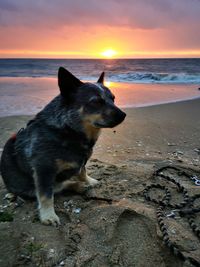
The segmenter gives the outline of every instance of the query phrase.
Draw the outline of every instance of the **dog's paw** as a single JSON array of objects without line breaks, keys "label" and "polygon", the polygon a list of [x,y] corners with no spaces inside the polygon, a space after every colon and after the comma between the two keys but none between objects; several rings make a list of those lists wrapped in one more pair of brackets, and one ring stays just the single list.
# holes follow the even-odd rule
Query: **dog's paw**
[{"label": "dog's paw", "polygon": [[98,183],[100,182],[95,179],[89,176],[87,176],[86,181],[89,186],[97,186],[95,185],[100,184]]},{"label": "dog's paw", "polygon": [[50,210],[46,209],[47,210],[42,209],[44,210],[40,210],[40,219],[41,223],[45,224],[46,225],[51,225],[56,226],[60,225],[60,220],[58,216],[56,215],[55,211]]}]

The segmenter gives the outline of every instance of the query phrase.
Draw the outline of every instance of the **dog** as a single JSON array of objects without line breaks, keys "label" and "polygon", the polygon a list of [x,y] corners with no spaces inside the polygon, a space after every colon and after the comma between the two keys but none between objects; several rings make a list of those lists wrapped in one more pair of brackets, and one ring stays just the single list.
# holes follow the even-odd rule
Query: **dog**
[{"label": "dog", "polygon": [[126,114],[114,104],[114,96],[111,92],[104,84],[104,71],[100,76],[96,83],[83,82],[63,67],[60,67],[58,73],[58,83],[60,90],[60,94],[49,103],[27,124],[26,128],[21,130],[14,136],[9,139],[5,145],[2,153],[1,162],[1,171],[2,177],[8,191],[13,194],[25,198],[37,198],[40,221],[44,224],[50,224],[55,226],[60,224],[60,220],[54,209],[54,194],[69,189],[80,191],[87,185],[94,186],[99,182],[87,175],[85,165],[92,154],[93,148],[100,134],[101,128],[111,128],[121,123],[125,118]]}]

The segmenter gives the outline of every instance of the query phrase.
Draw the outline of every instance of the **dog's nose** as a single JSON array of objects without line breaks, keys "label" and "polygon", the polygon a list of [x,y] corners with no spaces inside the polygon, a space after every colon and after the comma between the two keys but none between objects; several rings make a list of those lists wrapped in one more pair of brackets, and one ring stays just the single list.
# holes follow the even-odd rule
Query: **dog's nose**
[{"label": "dog's nose", "polygon": [[109,116],[110,120],[109,123],[109,127],[111,128],[116,126],[122,122],[125,118],[126,117],[126,113],[119,109],[120,108],[114,107],[110,113]]},{"label": "dog's nose", "polygon": [[118,112],[118,116],[117,114],[118,118],[119,123],[120,123],[125,119],[126,115],[126,113],[120,110]]},{"label": "dog's nose", "polygon": [[114,110],[113,113],[113,122],[115,125],[115,126],[119,124],[125,119],[126,115],[126,113],[121,110],[118,108]]}]

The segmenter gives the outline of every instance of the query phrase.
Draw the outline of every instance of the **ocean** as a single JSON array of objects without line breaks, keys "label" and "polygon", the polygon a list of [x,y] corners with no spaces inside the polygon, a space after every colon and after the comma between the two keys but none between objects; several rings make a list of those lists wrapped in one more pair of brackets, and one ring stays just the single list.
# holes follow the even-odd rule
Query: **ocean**
[{"label": "ocean", "polygon": [[195,84],[200,84],[200,58],[196,59],[108,59],[34,59],[0,59],[0,77],[55,77],[57,74],[57,69],[61,66],[65,67],[82,79],[91,81],[95,80],[102,71],[105,71],[108,80],[114,82],[145,83],[160,83]]},{"label": "ocean", "polygon": [[197,89],[200,87],[200,59],[0,59],[0,117],[14,115],[33,115],[43,108],[49,101],[59,93],[57,83],[57,72],[59,67],[62,66],[66,68],[79,78],[85,81],[96,81],[103,70],[106,74],[106,85],[112,90],[116,97],[116,104],[123,108],[130,107],[140,107],[179,101],[200,97],[200,90]]}]

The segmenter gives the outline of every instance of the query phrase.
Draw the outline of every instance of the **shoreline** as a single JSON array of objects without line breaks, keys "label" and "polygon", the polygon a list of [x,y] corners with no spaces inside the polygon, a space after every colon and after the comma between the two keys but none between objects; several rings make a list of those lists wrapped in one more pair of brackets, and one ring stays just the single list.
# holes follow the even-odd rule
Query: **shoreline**
[{"label": "shoreline", "polygon": [[154,103],[150,103],[145,105],[131,106],[125,106],[121,108],[125,109],[131,109],[142,108],[151,107],[163,105],[172,104],[183,102],[189,101],[196,100],[200,99],[200,96],[195,96],[195,97],[184,99],[170,100],[172,101],[166,102]]},{"label": "shoreline", "polygon": [[[200,96],[197,96],[192,98],[186,99],[180,99],[168,102],[154,103],[150,103],[146,105],[130,106],[125,106],[119,107],[126,111],[139,109],[155,107],[163,106],[165,105],[186,103],[195,100],[200,100]],[[4,116],[0,116],[0,119],[3,118],[22,117],[30,117],[30,118],[36,115],[36,113],[34,114],[16,114]]]},{"label": "shoreline", "polygon": [[[21,77],[13,78],[0,77],[0,117],[16,115],[33,115],[37,113],[60,92],[59,91],[56,78],[19,78]],[[200,92],[197,84],[145,84],[123,83],[115,83],[107,81],[105,85],[110,88],[116,97],[116,105],[122,108],[135,108],[152,106],[177,102],[200,98]]]}]

